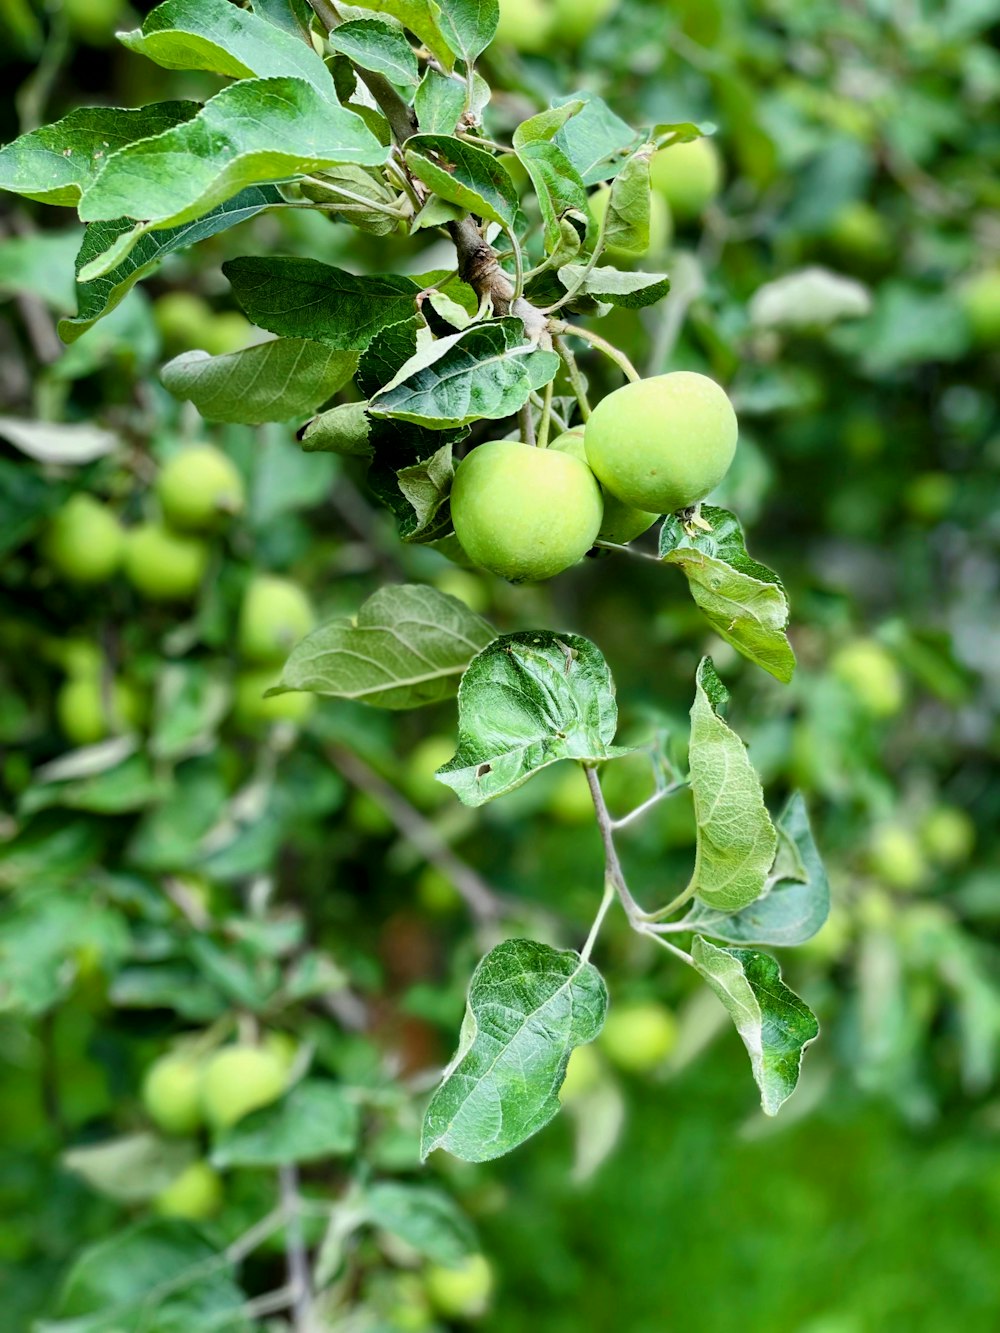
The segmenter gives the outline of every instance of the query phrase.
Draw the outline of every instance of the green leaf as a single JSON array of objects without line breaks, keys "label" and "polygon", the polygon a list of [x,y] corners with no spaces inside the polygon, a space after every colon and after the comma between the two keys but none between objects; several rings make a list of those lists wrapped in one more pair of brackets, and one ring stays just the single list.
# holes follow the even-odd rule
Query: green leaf
[{"label": "green leaf", "polygon": [[469,65],[493,40],[499,21],[499,0],[439,0],[440,16],[439,25],[452,50]]},{"label": "green leaf", "polygon": [[482,419],[500,420],[511,415],[527,402],[531,393],[551,381],[559,369],[559,356],[527,342],[523,323],[519,318],[509,317],[475,324],[455,334],[441,338],[415,353],[369,401],[371,416],[388,417],[437,429],[460,426]]},{"label": "green leaf", "polygon": [[0,437],[17,448],[28,457],[40,462],[74,466],[82,465],[113,453],[119,447],[120,439],[115,433],[90,423],[39,421],[0,416]]},{"label": "green leaf", "polygon": [[397,20],[420,40],[448,72],[454,66],[454,55],[442,32],[441,23],[441,7],[433,0],[366,0],[362,8],[378,13],[384,13]]},{"label": "green leaf", "polygon": [[417,90],[414,99],[414,107],[422,135],[452,135],[465,108],[465,89],[463,83],[428,68]]},{"label": "green leaf", "polygon": [[252,322],[282,337],[309,338],[338,350],[363,350],[381,328],[413,317],[418,288],[410,278],[390,275],[359,276],[309,258],[247,256],[228,261],[222,267],[240,304]]},{"label": "green leaf", "polygon": [[767,1115],[774,1116],[796,1087],[804,1048],[819,1035],[819,1024],[809,1007],[783,983],[778,963],[768,955],[749,949],[721,949],[696,935],[692,945],[694,966],[725,1005],[749,1054],[754,1078],[760,1090],[762,1108]]},{"label": "green leaf", "polygon": [[337,405],[315,417],[299,432],[298,438],[305,453],[323,451],[358,457],[371,457],[373,452],[370,442],[370,424],[367,414],[367,402],[353,402]]},{"label": "green leaf", "polygon": [[357,353],[333,350],[309,339],[281,338],[213,358],[203,351],[191,351],[178,356],[164,366],[160,376],[167,389],[177,397],[191,400],[206,420],[258,424],[273,421],[285,421],[317,409],[352,377],[357,367]]},{"label": "green leaf", "polygon": [[589,92],[577,92],[566,102],[583,102],[583,107],[554,135],[554,140],[563,151],[586,185],[591,186],[614,177],[624,164],[625,159],[641,140],[641,136],[611,110],[609,106],[597,95]]},{"label": "green leaf", "polygon": [[64,229],[6,237],[0,249],[0,295],[28,293],[38,297],[54,310],[65,311],[72,309],[75,302],[74,283],[71,274],[72,259],[80,245],[82,230],[77,225]]},{"label": "green leaf", "polygon": [[687,577],[692,596],[717,633],[742,654],[785,683],[792,678],[796,659],[786,636],[789,611],[785,590],[776,574],[747,555],[743,531],[737,519],[728,511],[712,506],[702,506],[701,517],[712,530],[688,529],[675,517],[669,517],[661,528],[659,550],[666,563],[678,566]]},{"label": "green leaf", "polygon": [[295,1086],[279,1102],[255,1111],[216,1136],[211,1156],[213,1164],[220,1168],[245,1167],[272,1167],[351,1154],[356,1147],[360,1120],[358,1107],[336,1083],[308,1078]]},{"label": "green leaf", "polygon": [[384,163],[389,153],[358,116],[324,99],[312,86],[299,78],[249,79],[221,90],[192,120],[156,136],[145,138],[114,153],[80,200],[80,216],[84,221],[111,220],[125,216],[138,219],[153,229],[176,226],[202,216],[248,186],[292,179],[343,163],[375,166]]},{"label": "green leaf", "polygon": [[284,668],[280,683],[272,693],[300,689],[347,699],[354,699],[387,709],[405,709],[433,703],[454,695],[459,679],[472,657],[493,637],[492,627],[458,600],[431,587],[404,584],[383,587],[362,605],[354,622],[335,622],[316,629],[296,646]]},{"label": "green leaf", "polygon": [[165,102],[137,109],[98,107],[79,108],[60,120],[21,136],[0,150],[0,188],[45,203],[75,207],[86,189],[92,184],[111,156],[126,145],[161,133],[192,119],[199,110],[196,102]]},{"label": "green leaf", "polygon": [[689,753],[690,779],[697,830],[696,862],[688,890],[711,907],[733,912],[756,900],[763,890],[775,855],[778,839],[764,803],[761,786],[742,741],[718,715],[728,696],[708,657],[699,665],[695,701],[692,708]]},{"label": "green leaf", "polygon": [[[101,967],[110,968],[125,959],[131,943],[125,919],[117,912],[101,906],[91,895],[70,898],[54,891],[36,897],[7,916],[0,926],[0,1012],[14,1012],[35,1017],[44,1013],[68,995],[77,978],[76,960],[85,952]],[[37,886],[39,873],[51,880],[52,867],[43,861],[37,872],[23,875],[24,883]],[[2,878],[4,883],[16,883],[18,878],[6,865]]]},{"label": "green leaf", "polygon": [[472,1225],[449,1196],[433,1188],[399,1182],[380,1182],[370,1186],[361,1202],[371,1224],[403,1241],[433,1263],[454,1267],[479,1248]]},{"label": "green leaf", "polygon": [[427,458],[399,470],[395,475],[400,492],[412,511],[400,524],[400,537],[407,542],[424,542],[447,534],[452,526],[447,505],[455,472],[452,443],[448,442]]},{"label": "green leaf", "polygon": [[649,167],[651,149],[646,146],[628,158],[611,184],[607,205],[601,224],[600,237],[604,247],[617,249],[636,254],[642,254],[648,249],[650,240],[650,221],[651,191]]},{"label": "green leaf", "polygon": [[157,759],[179,760],[212,748],[216,730],[230,707],[231,691],[227,680],[217,665],[189,660],[163,663],[159,674],[154,718],[149,740],[150,754]]},{"label": "green leaf", "polygon": [[[78,315],[60,321],[57,332],[64,341],[72,343],[118,306],[135,284],[157,268],[164,258],[252,218],[265,209],[283,202],[277,187],[265,185],[246,188],[196,221],[174,228],[147,233],[138,238],[121,261],[97,277],[77,284]],[[93,223],[86,228],[76,261],[77,275],[114,247],[121,237],[134,231],[132,219],[122,218],[111,221]]]},{"label": "green leaf", "polygon": [[[398,229],[401,219],[399,212],[386,212],[385,208],[395,209],[399,195],[376,170],[348,164],[325,170],[315,183],[305,183],[300,187],[304,196],[310,200],[323,205],[329,216],[368,233],[382,236],[391,234]],[[358,202],[358,198],[372,203],[370,209]]]},{"label": "green leaf", "polygon": [[572,100],[534,115],[521,122],[515,129],[512,136],[512,145],[517,151],[531,143],[551,140],[562,128],[569,119],[583,109],[585,102],[581,100]]},{"label": "green leaf", "polygon": [[22,814],[28,815],[50,807],[81,810],[103,814],[120,814],[138,810],[162,798],[169,780],[163,775],[154,772],[147,755],[134,752],[110,768],[66,778],[56,777],[35,783],[24,792],[19,807]]},{"label": "green leaf", "polygon": [[396,85],[416,87],[420,81],[419,67],[416,55],[403,33],[397,28],[384,21],[372,19],[360,19],[341,24],[329,33],[328,42],[331,48],[343,54],[362,68],[382,74]]},{"label": "green leaf", "polygon": [[509,230],[513,227],[518,208],[518,194],[510,176],[493,155],[479,148],[445,134],[422,134],[411,137],[407,142],[405,154],[407,163],[413,173],[440,197],[483,219],[495,222]]},{"label": "green leaf", "polygon": [[559,280],[567,289],[602,302],[628,309],[637,309],[657,303],[670,289],[670,279],[666,274],[637,271],[623,271],[607,266],[594,267],[588,274],[584,265],[568,263],[558,270]]},{"label": "green leaf", "polygon": [[478,806],[519,786],[539,770],[563,758],[595,763],[627,752],[612,745],[617,727],[617,710],[611,676],[603,656],[593,643],[579,636],[540,631],[497,637],[471,661],[458,689],[459,731],[457,755],[437,772],[438,779],[454,789],[464,805]]},{"label": "green leaf", "polygon": [[[550,253],[556,250],[562,241],[561,222],[564,215],[571,209],[587,218],[589,209],[586,190],[579,176],[560,148],[547,140],[539,138],[528,142],[518,149],[518,156],[528,173],[535,190],[543,220],[545,249]],[[581,220],[580,232],[584,229]]]},{"label": "green leaf", "polygon": [[558,1095],[572,1049],[593,1040],[602,1028],[607,1008],[607,993],[601,974],[574,951],[562,951],[529,940],[507,940],[481,959],[472,978],[459,1049],[425,1112],[421,1150],[423,1159],[439,1147],[468,1162],[488,1161],[510,1151],[546,1125],[559,1111]]},{"label": "green leaf", "polygon": [[147,1220],[83,1250],[68,1274],[56,1309],[57,1319],[37,1324],[37,1333],[193,1333],[200,1329],[225,1328],[226,1333],[249,1333],[250,1322],[241,1312],[246,1298],[235,1281],[234,1266],[187,1221],[157,1219]]},{"label": "green leaf", "polygon": [[226,0],[167,0],[147,14],[140,28],[117,35],[124,46],[170,70],[205,70],[237,79],[285,76],[308,80],[322,95],[334,98],[332,78],[319,54],[299,36],[277,29],[267,20]]},{"label": "green leaf", "polygon": [[195,1158],[195,1145],[189,1140],[164,1140],[149,1132],[140,1132],[72,1149],[62,1155],[63,1166],[81,1177],[93,1188],[123,1204],[147,1203],[164,1190]]},{"label": "green leaf", "polygon": [[738,913],[726,915],[698,903],[684,920],[695,931],[732,944],[766,944],[776,946],[791,946],[803,943],[819,931],[829,915],[830,894],[826,873],[812,836],[804,799],[800,793],[793,793],[777,821],[778,850],[768,883],[762,896]]}]

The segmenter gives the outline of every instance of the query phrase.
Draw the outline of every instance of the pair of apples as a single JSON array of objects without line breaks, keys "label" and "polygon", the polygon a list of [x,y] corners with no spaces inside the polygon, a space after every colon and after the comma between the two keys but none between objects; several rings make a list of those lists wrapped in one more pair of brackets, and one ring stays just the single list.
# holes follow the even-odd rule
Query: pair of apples
[{"label": "pair of apples", "polygon": [[458,465],[450,503],[456,536],[467,556],[477,565],[514,582],[546,580],[578,562],[599,540],[623,545],[650,527],[660,515],[685,510],[705,498],[727,474],[735,453],[738,428],[734,409],[723,389],[711,379],[695,372],[679,371],[628,384],[600,401],[584,427],[567,431],[544,450],[513,441],[493,441],[477,447]]}]

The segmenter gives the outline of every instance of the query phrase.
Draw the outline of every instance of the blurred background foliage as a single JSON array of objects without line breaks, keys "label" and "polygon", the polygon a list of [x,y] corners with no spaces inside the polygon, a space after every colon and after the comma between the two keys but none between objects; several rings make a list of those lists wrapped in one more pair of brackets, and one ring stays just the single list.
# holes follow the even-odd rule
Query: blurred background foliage
[{"label": "blurred background foliage", "polygon": [[[590,88],[633,123],[714,123],[722,188],[640,264],[672,273],[671,297],[648,312],[615,311],[600,328],[648,372],[698,368],[725,382],[741,416],[741,452],[719,498],[742,516],[753,553],[780,572],[790,593],[797,676],[784,688],[708,635],[679,578],[644,561],[598,557],[545,586],[515,589],[399,541],[353,461],[300,453],[288,428],[207,427],[158,385],[157,366],[179,350],[237,348],[253,336],[218,268],[232,254],[306,253],[361,272],[424,271],[452,264],[450,246],[432,236],[365,235],[311,213],[267,214],[169,261],[92,333],[63,350],[53,320],[75,311],[72,272],[81,230],[56,211],[6,200],[0,254],[0,889],[0,1260],[5,1328],[28,1329],[75,1255],[148,1207],[108,1199],[65,1166],[65,1152],[143,1125],[142,1072],[176,1037],[236,1018],[314,1046],[315,1067],[369,1093],[361,1164],[322,1163],[303,1185],[318,1198],[336,1197],[355,1170],[418,1178],[414,1125],[428,1074],[448,1057],[474,959],[503,933],[579,944],[599,897],[600,853],[581,773],[558,766],[483,812],[465,811],[430,775],[451,753],[453,706],[394,717],[330,702],[284,719],[259,706],[261,669],[234,650],[245,588],[264,572],[294,580],[322,620],[351,613],[385,580],[430,581],[487,615],[500,630],[561,625],[595,639],[612,665],[627,733],[664,729],[683,753],[695,665],[709,650],[734,694],[733,714],[776,807],[793,786],[806,791],[836,904],[827,927],[783,966],[823,1023],[797,1095],[773,1125],[758,1114],[740,1048],[712,997],[694,996],[693,980],[614,921],[598,949],[615,1004],[655,1004],[649,1059],[623,1057],[609,1037],[566,1092],[568,1114],[511,1159],[488,1168],[436,1162],[432,1171],[476,1221],[498,1277],[488,1328],[931,1333],[1000,1325],[1000,1093],[1000,867],[998,529],[1000,317],[1000,4],[701,0],[610,5],[582,38],[570,6],[518,3],[482,63],[496,90],[485,120],[497,139],[549,99]],[[129,528],[160,520],[156,472],[182,444],[206,439],[235,460],[248,495],[242,514],[208,538],[208,571],[191,598],[157,600],[136,578],[80,588],[60,575],[50,518],[75,493],[99,496]],[[217,80],[161,70],[117,47],[110,35],[150,7],[109,0],[1,0],[4,140],[80,105],[209,95]],[[691,812],[681,796],[622,838],[637,895],[683,881],[691,851]],[[412,816],[508,899],[503,923],[471,924],[448,862],[428,863],[410,836]],[[402,1302],[393,1254],[359,1265],[359,1299],[388,1329],[430,1327],[419,1301]],[[210,1224],[221,1239],[236,1235],[273,1203],[272,1177],[235,1169]],[[609,799],[622,812],[649,792],[648,769],[630,760],[608,771]],[[103,767],[49,767],[73,746],[122,732]],[[267,1291],[278,1258],[264,1249],[249,1277]],[[80,423],[108,433],[77,463]],[[596,392],[615,387],[606,365],[584,358]]]}]

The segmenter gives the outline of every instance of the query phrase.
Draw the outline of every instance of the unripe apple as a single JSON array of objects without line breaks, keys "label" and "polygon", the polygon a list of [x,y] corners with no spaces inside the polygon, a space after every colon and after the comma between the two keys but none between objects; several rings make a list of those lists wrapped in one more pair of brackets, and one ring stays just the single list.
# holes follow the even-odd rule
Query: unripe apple
[{"label": "unripe apple", "polygon": [[435,867],[428,865],[421,872],[416,882],[415,892],[418,903],[428,913],[435,916],[444,916],[452,914],[462,906],[462,900],[451,880]]},{"label": "unripe apple", "polygon": [[920,887],[927,877],[927,865],[919,841],[910,829],[898,823],[886,823],[873,831],[868,851],[869,865],[874,874],[888,886],[901,891],[911,891]]},{"label": "unripe apple", "polygon": [[158,298],[153,305],[154,322],[167,349],[172,352],[181,352],[203,347],[203,336],[213,316],[212,309],[204,299],[192,292],[178,290],[166,293]]},{"label": "unripe apple", "polygon": [[255,328],[239,311],[225,311],[218,313],[212,313],[202,332],[200,341],[197,345],[211,355],[219,356],[238,351],[249,345],[255,336]]},{"label": "unripe apple", "polygon": [[147,1072],[142,1085],[142,1100],[151,1118],[163,1130],[172,1134],[192,1134],[202,1125],[201,1083],[202,1072],[200,1063],[189,1055],[169,1054],[155,1061]]},{"label": "unripe apple", "polygon": [[548,810],[557,821],[568,825],[589,824],[594,820],[594,806],[588,782],[580,766],[576,764],[558,765],[561,771],[548,802]]},{"label": "unripe apple", "polygon": [[954,867],[967,861],[974,849],[976,838],[976,827],[970,816],[962,809],[954,806],[938,805],[927,815],[921,830],[921,839],[924,849],[934,862],[946,867]]},{"label": "unripe apple", "polygon": [[316,696],[310,693],[294,691],[265,698],[266,691],[278,683],[278,678],[273,669],[264,668],[240,672],[236,681],[233,714],[237,724],[251,731],[268,724],[283,722],[299,724],[305,721],[315,706]]},{"label": "unripe apple", "polygon": [[832,245],[844,258],[856,260],[864,264],[878,265],[891,258],[895,250],[895,243],[891,230],[882,215],[870,204],[857,199],[845,205],[834,214],[827,232],[827,238]]},{"label": "unripe apple", "polygon": [[239,619],[239,648],[242,655],[252,661],[271,663],[283,663],[295,644],[315,627],[315,615],[307,594],[298,584],[286,578],[267,574],[253,576],[245,591]]},{"label": "unripe apple", "polygon": [[88,494],[78,493],[70,498],[53,517],[43,539],[44,554],[52,568],[69,581],[83,585],[100,583],[111,577],[121,564],[125,543],[125,534],[117,518],[111,509]]},{"label": "unripe apple", "polygon": [[676,1019],[670,1010],[658,1003],[651,1001],[624,1003],[612,1006],[598,1040],[606,1055],[623,1070],[634,1073],[647,1072],[659,1066],[675,1046],[678,1033]]},{"label": "unripe apple", "polygon": [[465,603],[473,611],[483,615],[490,607],[491,601],[489,591],[483,579],[470,571],[453,567],[444,570],[433,579],[434,586],[440,591],[450,595]]},{"label": "unripe apple", "polygon": [[560,1101],[564,1104],[574,1101],[595,1088],[601,1081],[603,1069],[600,1057],[592,1043],[575,1047],[570,1056],[565,1077],[558,1094]]},{"label": "unripe apple", "polygon": [[209,548],[200,538],[175,532],[159,524],[146,523],[127,533],[124,564],[126,576],[138,592],[152,601],[168,601],[185,600],[194,596],[203,581],[209,561]]},{"label": "unripe apple", "polygon": [[154,1210],[162,1216],[197,1221],[209,1218],[219,1210],[223,1197],[222,1182],[217,1172],[206,1161],[195,1161],[185,1168],[176,1179],[154,1199]]},{"label": "unripe apple", "polygon": [[555,16],[546,0],[499,0],[499,21],[494,38],[494,42],[513,46],[522,52],[537,53],[546,49]]},{"label": "unripe apple", "polygon": [[696,219],[718,194],[722,184],[722,163],[717,149],[712,139],[700,138],[689,142],[674,144],[659,150],[653,157],[650,164],[650,176],[653,187],[665,200],[673,217],[680,222]]},{"label": "unripe apple", "polygon": [[239,1044],[224,1047],[208,1059],[202,1075],[202,1105],[207,1121],[217,1129],[229,1127],[251,1112],[275,1102],[285,1090],[287,1073],[284,1063],[272,1051],[259,1047]]},{"label": "unripe apple", "polygon": [[431,807],[445,803],[451,795],[450,790],[435,778],[435,773],[455,755],[455,743],[452,738],[442,735],[433,735],[423,739],[410,754],[406,767],[406,784],[409,795],[420,807]]},{"label": "unripe apple", "polygon": [[[673,230],[671,212],[663,196],[655,192],[650,196],[649,238],[647,246],[634,249],[619,245],[607,245],[604,252],[610,259],[626,262],[646,254],[656,255],[667,249],[672,238]],[[595,191],[590,197],[589,204],[599,226],[603,220],[611,194],[611,187],[607,185]]]},{"label": "unripe apple", "polygon": [[555,0],[555,30],[561,43],[578,44],[587,38],[595,28],[608,17],[617,6],[618,0]]},{"label": "unripe apple", "polygon": [[122,0],[62,0],[62,10],[70,30],[77,39],[90,45],[99,46],[108,45],[112,39],[122,13]]},{"label": "unripe apple", "polygon": [[[647,511],[633,508],[623,503],[606,490],[603,496],[604,509],[602,522],[598,534],[598,539],[619,544],[626,544],[647,530],[660,515]],[[582,425],[565,432],[552,441],[550,448],[566,452],[577,458],[584,463],[588,462],[584,439],[585,431]]]},{"label": "unripe apple", "polygon": [[167,522],[178,529],[211,529],[223,518],[241,513],[245,503],[245,491],[242,476],[227,455],[213,445],[202,444],[185,447],[169,459],[160,472],[155,486]]},{"label": "unripe apple", "polygon": [[835,676],[849,687],[861,707],[873,717],[888,718],[897,714],[903,705],[906,694],[903,679],[894,659],[878,642],[870,639],[857,639],[841,647],[831,659],[831,668]]},{"label": "unripe apple", "polygon": [[110,735],[130,730],[140,723],[142,711],[140,700],[133,688],[126,681],[116,680],[111,683],[110,699],[106,698],[99,674],[85,674],[68,679],[60,688],[56,697],[55,706],[58,723],[66,738],[74,745],[87,745],[94,744]]},{"label": "unripe apple", "polygon": [[451,511],[456,534],[464,551],[474,563],[513,582],[538,581],[550,578],[578,562],[595,543],[604,513],[599,486],[588,467],[567,453],[537,448],[511,441],[495,441],[478,446],[458,465],[451,495]]},{"label": "unripe apple", "polygon": [[297,1058],[300,1047],[296,1038],[289,1033],[275,1030],[266,1033],[263,1039],[263,1048],[276,1057],[287,1073],[291,1071]]},{"label": "unripe apple", "polygon": [[1000,267],[982,271],[968,278],[959,289],[959,298],[974,338],[981,345],[990,347],[1000,345]]},{"label": "unripe apple", "polygon": [[688,371],[677,371],[628,384],[606,396],[595,408],[586,426],[584,439],[588,462],[604,488],[628,506],[665,515],[682,510],[704,499],[726,476],[735,454],[738,430],[735,412],[723,389],[705,375]]},{"label": "unripe apple", "polygon": [[430,1265],[424,1273],[425,1289],[436,1311],[447,1319],[468,1319],[480,1317],[488,1308],[494,1285],[493,1271],[487,1258],[480,1253],[469,1256],[453,1267]]}]

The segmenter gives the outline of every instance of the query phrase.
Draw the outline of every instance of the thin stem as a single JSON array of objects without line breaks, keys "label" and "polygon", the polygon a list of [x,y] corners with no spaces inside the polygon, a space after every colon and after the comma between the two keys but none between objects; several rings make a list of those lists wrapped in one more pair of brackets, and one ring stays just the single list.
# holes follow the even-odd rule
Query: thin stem
[{"label": "thin stem", "polygon": [[523,443],[530,446],[536,446],[534,420],[531,406],[529,401],[519,410],[519,419],[521,435]]},{"label": "thin stem", "polygon": [[516,150],[512,147],[508,146],[468,131],[458,130],[454,136],[475,146],[488,150],[509,155],[516,154]]},{"label": "thin stem", "polygon": [[544,309],[543,313],[551,315],[573,301],[573,300],[585,285],[587,280],[595,267],[604,248],[604,225],[607,215],[605,215],[595,247],[586,264],[573,285],[555,302]]},{"label": "thin stem", "polygon": [[675,794],[686,787],[688,783],[675,783],[657,790],[649,797],[625,815],[612,821],[612,828],[616,831],[626,827],[639,819],[658,803],[664,799]]},{"label": "thin stem", "polygon": [[[385,165],[399,186],[406,193],[415,212],[419,211],[421,207],[421,202],[403,165],[397,161],[395,156],[391,156]],[[398,146],[394,146],[393,153],[400,153]]]},{"label": "thin stem", "polygon": [[[550,409],[550,414],[551,420],[561,433],[569,429],[569,425],[567,421],[554,405]],[[533,392],[530,397],[529,401],[540,411],[544,409],[544,402],[542,398],[539,394]]]},{"label": "thin stem", "polygon": [[295,1290],[290,1286],[287,1286],[248,1300],[241,1308],[240,1313],[248,1319],[257,1319],[267,1315],[279,1312],[293,1305],[295,1301]]},{"label": "thin stem", "polygon": [[566,367],[568,376],[579,406],[582,419],[586,423],[589,419],[591,412],[585,381],[579,367],[574,354],[564,338],[556,337],[554,343]]},{"label": "thin stem", "polygon": [[578,326],[563,323],[554,326],[559,332],[577,337],[589,343],[610,358],[622,371],[630,382],[637,382],[641,380],[641,375],[626,355],[602,337],[588,330]]},{"label": "thin stem", "polygon": [[294,1294],[291,1303],[293,1307],[295,1333],[309,1333],[311,1310],[311,1288],[309,1260],[304,1237],[300,1205],[298,1169],[293,1163],[279,1167],[279,1186],[282,1205],[287,1215],[285,1238],[288,1286]]},{"label": "thin stem", "polygon": [[593,544],[598,548],[605,549],[661,564],[663,560],[658,556],[631,546],[599,540]]},{"label": "thin stem", "polygon": [[648,920],[652,922],[661,921],[670,916],[691,900],[695,891],[693,877],[691,883],[668,904],[649,915]]},{"label": "thin stem", "polygon": [[538,448],[546,448],[548,444],[554,388],[554,380],[550,380],[546,386],[540,418],[538,426],[537,443]]},{"label": "thin stem", "polygon": [[483,879],[444,842],[432,824],[395,788],[369,767],[367,763],[347,747],[333,744],[328,751],[334,765],[350,782],[375,800],[395,824],[401,834],[415,846],[427,860],[448,877],[477,920],[488,921],[496,919],[503,910],[503,900]]},{"label": "thin stem", "polygon": [[598,910],[585,943],[580,953],[581,959],[584,963],[588,961],[606,915],[616,895],[616,885],[610,878],[605,881],[604,893]]},{"label": "thin stem", "polygon": [[331,31],[340,24],[340,18],[333,4],[326,0],[307,0],[310,6],[327,32]]},{"label": "thin stem", "polygon": [[596,769],[588,765],[584,769],[594,806],[605,854],[605,878],[612,883],[619,897],[631,925],[641,931],[645,923],[646,915],[632,896],[626,882],[614,842],[612,820],[607,807]]},{"label": "thin stem", "polygon": [[224,1261],[234,1266],[238,1265],[286,1222],[286,1211],[283,1204],[273,1210],[229,1245],[224,1253]]},{"label": "thin stem", "polygon": [[692,955],[655,932],[647,926],[642,933],[654,940],[664,948],[681,959],[690,966],[694,966],[694,960]]},{"label": "thin stem", "polygon": [[511,244],[515,265],[515,273],[514,290],[511,300],[511,305],[522,297],[524,285],[524,270],[523,257],[520,246],[513,229],[505,230]]}]

